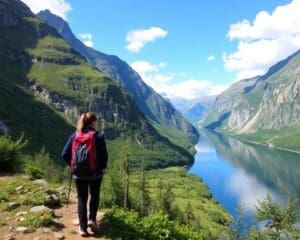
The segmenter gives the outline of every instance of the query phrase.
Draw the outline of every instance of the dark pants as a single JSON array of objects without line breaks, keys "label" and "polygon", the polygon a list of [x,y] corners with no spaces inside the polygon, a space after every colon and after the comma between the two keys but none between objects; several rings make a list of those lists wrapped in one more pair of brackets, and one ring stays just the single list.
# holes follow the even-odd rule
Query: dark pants
[{"label": "dark pants", "polygon": [[89,204],[89,219],[94,220],[96,220],[96,217],[99,204],[99,199],[100,187],[102,180],[103,179],[93,180],[85,180],[75,179],[76,189],[77,187],[78,203],[78,213],[80,226],[81,230],[86,230],[87,228],[87,207],[88,193],[88,189],[90,192],[90,196],[91,196]]}]

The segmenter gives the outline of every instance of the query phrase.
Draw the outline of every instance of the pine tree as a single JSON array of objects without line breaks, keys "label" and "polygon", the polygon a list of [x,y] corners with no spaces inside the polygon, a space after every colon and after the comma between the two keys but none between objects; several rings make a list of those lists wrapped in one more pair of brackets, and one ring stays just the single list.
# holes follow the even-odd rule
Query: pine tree
[{"label": "pine tree", "polygon": [[169,182],[162,196],[162,202],[161,200],[162,205],[162,208],[165,213],[169,215],[168,216],[172,218],[173,214],[172,208],[172,204],[174,201],[175,200],[175,196],[172,190],[171,184]]},{"label": "pine tree", "polygon": [[140,214],[144,216],[149,212],[151,200],[147,188],[147,183],[145,173],[144,164],[144,160],[142,157],[140,172],[141,170],[141,175],[140,179],[138,197],[138,209]]},{"label": "pine tree", "polygon": [[272,239],[280,239],[283,237],[289,239],[296,239],[299,235],[299,230],[294,226],[297,221],[299,221],[299,213],[297,210],[297,202],[295,201],[289,200],[286,207],[282,207],[277,203],[272,201],[269,195],[262,201],[259,201],[258,207],[256,206],[257,211],[256,216],[257,221],[266,221],[265,227],[266,227],[265,233]]}]

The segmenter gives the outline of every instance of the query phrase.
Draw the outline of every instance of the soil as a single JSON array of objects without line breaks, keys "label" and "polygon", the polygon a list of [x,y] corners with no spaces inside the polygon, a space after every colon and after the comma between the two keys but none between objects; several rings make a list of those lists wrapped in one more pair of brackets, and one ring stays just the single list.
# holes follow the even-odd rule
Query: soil
[{"label": "soil", "polygon": [[[16,239],[17,240],[52,240],[59,239],[58,234],[65,237],[60,239],[72,240],[83,239],[100,239],[104,240],[109,239],[104,237],[104,228],[101,224],[101,220],[104,214],[104,213],[98,211],[97,218],[99,224],[99,228],[97,233],[92,233],[89,228],[89,231],[92,235],[86,238],[81,237],[78,233],[78,228],[77,205],[76,196],[75,192],[71,192],[70,197],[70,202],[68,205],[64,205],[60,208],[54,209],[54,213],[55,219],[61,227],[57,230],[50,230],[50,232],[46,233],[44,228],[37,229],[33,232],[27,233],[16,233],[17,223],[15,213],[4,211],[0,211],[0,236],[0,240]],[[6,176],[0,175],[0,185],[13,176]],[[5,221],[6,225],[1,225]]]}]

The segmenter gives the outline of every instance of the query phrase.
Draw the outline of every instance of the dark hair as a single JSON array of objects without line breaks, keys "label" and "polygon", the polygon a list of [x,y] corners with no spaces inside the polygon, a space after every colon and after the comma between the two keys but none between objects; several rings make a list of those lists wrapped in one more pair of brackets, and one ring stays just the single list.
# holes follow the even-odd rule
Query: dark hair
[{"label": "dark hair", "polygon": [[97,121],[97,117],[96,113],[92,112],[88,112],[83,114],[82,114],[78,120],[77,125],[77,131],[82,131],[85,127],[90,126],[93,122]]}]

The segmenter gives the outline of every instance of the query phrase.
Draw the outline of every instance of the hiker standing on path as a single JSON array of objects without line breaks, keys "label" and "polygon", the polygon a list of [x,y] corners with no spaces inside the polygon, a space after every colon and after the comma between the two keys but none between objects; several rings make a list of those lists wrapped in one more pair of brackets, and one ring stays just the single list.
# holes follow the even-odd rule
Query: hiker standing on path
[{"label": "hiker standing on path", "polygon": [[[62,159],[70,166],[76,186],[78,199],[78,213],[80,226],[79,229],[79,234],[82,236],[88,236],[90,235],[87,229],[89,226],[94,233],[97,229],[96,217],[99,204],[99,197],[101,184],[103,175],[103,171],[106,167],[107,163],[107,151],[104,136],[95,130],[97,125],[97,115],[92,112],[88,112],[81,115],[77,123],[77,131],[71,134],[62,151]],[[87,208],[88,192],[90,192],[89,212],[89,216],[87,219]]]}]

